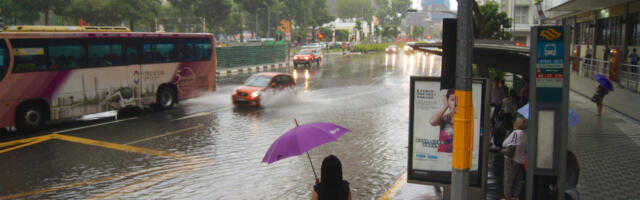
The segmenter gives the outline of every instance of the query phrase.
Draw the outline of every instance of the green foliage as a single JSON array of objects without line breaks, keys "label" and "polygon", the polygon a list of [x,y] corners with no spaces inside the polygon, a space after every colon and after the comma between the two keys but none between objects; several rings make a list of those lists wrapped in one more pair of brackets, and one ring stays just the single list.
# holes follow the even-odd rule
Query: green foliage
[{"label": "green foliage", "polygon": [[29,1],[11,0],[0,0],[0,7],[2,10],[2,15],[5,19],[5,24],[9,25],[20,24],[32,24],[40,18],[39,12],[33,12],[27,3]]},{"label": "green foliage", "polygon": [[390,45],[392,45],[389,43],[376,43],[372,44],[361,44],[352,46],[351,51],[354,52],[362,52],[367,53],[365,52],[383,51]]},{"label": "green foliage", "polygon": [[336,8],[338,17],[344,19],[356,18],[365,20],[369,20],[374,13],[374,9],[371,4],[370,0],[336,0]]},{"label": "green foliage", "polygon": [[478,10],[474,12],[474,16],[475,30],[476,38],[483,39],[490,39],[507,40],[511,39],[512,35],[506,30],[511,27],[512,19],[508,17],[506,13],[499,11],[499,4],[495,2],[488,2],[483,5],[478,6]]},{"label": "green foliage", "polygon": [[329,41],[333,40],[333,30],[329,28],[325,27],[320,27],[319,30],[319,32],[323,34],[324,38],[325,41]]},{"label": "green foliage", "polygon": [[397,37],[397,36],[400,32],[397,27],[393,26],[385,25],[387,26],[384,26],[381,32],[381,36],[392,39]]},{"label": "green foliage", "polygon": [[415,26],[414,25],[413,30],[410,34],[410,37],[413,39],[420,39],[424,37],[424,27],[419,26]]},{"label": "green foliage", "polygon": [[337,41],[348,41],[350,33],[350,31],[349,30],[339,29],[341,30],[336,30],[336,36],[335,34],[336,40]]}]

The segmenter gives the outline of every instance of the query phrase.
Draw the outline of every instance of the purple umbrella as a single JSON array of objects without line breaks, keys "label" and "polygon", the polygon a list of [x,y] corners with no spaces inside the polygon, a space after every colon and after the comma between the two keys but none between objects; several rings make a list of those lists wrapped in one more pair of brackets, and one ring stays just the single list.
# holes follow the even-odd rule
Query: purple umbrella
[{"label": "purple umbrella", "polygon": [[601,86],[610,91],[613,91],[613,86],[610,80],[608,80],[605,76],[600,74],[596,74],[594,77],[594,78]]},{"label": "purple umbrella", "polygon": [[[350,130],[331,123],[321,122],[306,124],[298,126],[297,120],[296,122],[296,128],[290,130],[274,141],[264,157],[262,162],[265,162],[270,164],[276,161],[293,156],[300,155],[304,153],[307,153],[310,163],[311,161],[308,151],[323,144],[334,141]],[[311,162],[312,169],[317,180],[317,176]]]}]

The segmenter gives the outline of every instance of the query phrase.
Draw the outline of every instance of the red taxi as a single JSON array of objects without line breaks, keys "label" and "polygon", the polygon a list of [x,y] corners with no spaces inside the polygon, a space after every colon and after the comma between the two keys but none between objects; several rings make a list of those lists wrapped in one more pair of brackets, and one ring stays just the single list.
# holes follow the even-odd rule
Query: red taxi
[{"label": "red taxi", "polygon": [[288,74],[275,72],[264,72],[262,73],[254,74],[246,80],[242,86],[237,87],[234,91],[232,95],[232,101],[235,106],[254,106],[259,107],[261,97],[264,92],[282,90],[282,89],[295,87],[295,82],[292,76]]},{"label": "red taxi", "polygon": [[319,66],[321,58],[321,53],[319,49],[303,49],[299,51],[297,55],[295,55],[293,60],[294,64],[294,68],[297,68],[297,65],[300,64],[310,67],[313,62],[314,64],[314,62]]}]

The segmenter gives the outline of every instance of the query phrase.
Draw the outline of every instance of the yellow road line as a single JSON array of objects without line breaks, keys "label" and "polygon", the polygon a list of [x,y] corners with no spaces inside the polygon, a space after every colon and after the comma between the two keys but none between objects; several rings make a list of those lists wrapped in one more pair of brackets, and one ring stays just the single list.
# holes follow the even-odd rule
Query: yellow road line
[{"label": "yellow road line", "polygon": [[45,136],[40,136],[28,138],[17,140],[10,141],[2,143],[0,143],[0,148],[4,147],[11,146],[19,144],[26,143],[36,140],[37,140],[43,137],[47,136],[49,135],[43,135]]},{"label": "yellow road line", "polygon": [[165,133],[165,134],[154,136],[138,140],[123,144],[126,145],[130,145],[138,143],[155,139],[178,133],[179,133],[195,129],[203,127],[205,125],[199,124],[198,125],[191,127],[178,130]]},{"label": "yellow road line", "polygon": [[143,170],[134,172],[119,174],[112,176],[93,179],[81,182],[53,187],[37,190],[16,194],[4,196],[0,197],[0,200],[11,199],[34,195],[37,194],[65,189],[79,186],[102,182],[125,177],[134,176],[145,173],[164,169],[165,168],[171,168],[177,165],[165,165],[167,166],[156,167]]},{"label": "yellow road line", "polygon": [[123,151],[138,153],[143,154],[163,157],[168,158],[183,160],[190,159],[186,156],[177,154],[138,147],[120,144],[83,138],[58,134],[54,134],[56,139],[64,140],[66,141],[79,143],[89,145],[112,149]]},{"label": "yellow road line", "polygon": [[395,195],[402,187],[406,182],[407,180],[407,172],[405,171],[397,180],[383,195],[383,196],[378,199],[379,200],[392,200]]},{"label": "yellow road line", "polygon": [[37,137],[39,138],[30,142],[26,143],[20,145],[5,149],[0,150],[0,154],[11,151],[18,149],[35,144],[46,141],[52,139],[51,137]]},{"label": "yellow road line", "polygon": [[227,106],[229,107],[222,108],[217,110],[204,112],[197,113],[190,115],[171,120],[172,122],[181,120],[193,118],[197,117],[204,116],[217,112],[231,109],[233,107],[231,106]]}]

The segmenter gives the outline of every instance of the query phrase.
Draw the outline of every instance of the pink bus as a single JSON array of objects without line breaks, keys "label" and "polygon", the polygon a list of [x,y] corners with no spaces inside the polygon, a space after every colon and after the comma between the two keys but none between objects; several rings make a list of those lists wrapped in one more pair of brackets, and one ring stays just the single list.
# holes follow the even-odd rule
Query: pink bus
[{"label": "pink bus", "polygon": [[120,109],[131,106],[153,106],[161,110],[171,109],[180,100],[197,96],[203,92],[215,90],[216,70],[215,40],[211,34],[138,33],[128,32],[117,33],[97,32],[0,32],[0,127],[15,127],[19,130],[28,132],[40,129],[47,121],[78,117],[83,115]]}]

